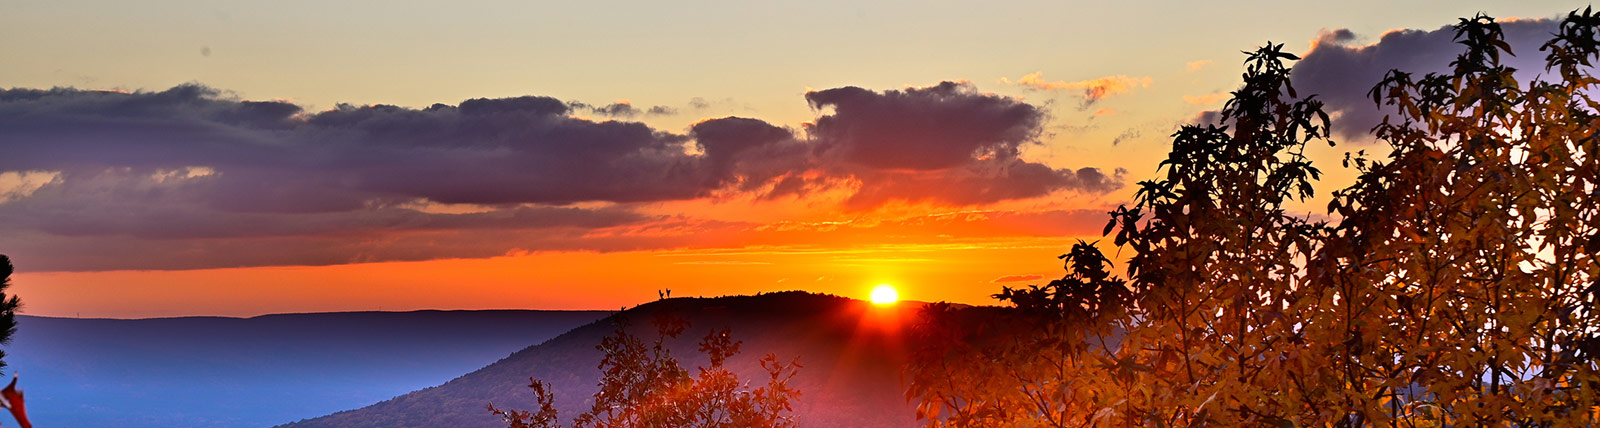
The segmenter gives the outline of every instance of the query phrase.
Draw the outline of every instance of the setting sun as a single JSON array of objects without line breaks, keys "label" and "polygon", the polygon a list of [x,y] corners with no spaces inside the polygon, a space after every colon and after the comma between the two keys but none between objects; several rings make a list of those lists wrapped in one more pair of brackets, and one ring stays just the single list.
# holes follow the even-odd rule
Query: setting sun
[{"label": "setting sun", "polygon": [[886,284],[879,284],[873,288],[870,294],[870,299],[873,303],[883,305],[895,303],[899,300],[898,292],[892,285]]}]

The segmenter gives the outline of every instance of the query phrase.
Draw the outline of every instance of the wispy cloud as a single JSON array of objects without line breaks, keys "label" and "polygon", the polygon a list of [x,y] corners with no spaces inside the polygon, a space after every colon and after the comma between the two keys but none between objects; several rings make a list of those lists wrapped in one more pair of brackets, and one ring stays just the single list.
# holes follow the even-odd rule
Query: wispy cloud
[{"label": "wispy cloud", "polygon": [[0,173],[0,204],[28,197],[44,186],[60,178],[61,171],[8,171]]},{"label": "wispy cloud", "polygon": [[1085,100],[1082,106],[1084,109],[1105,97],[1128,92],[1136,88],[1142,88],[1149,87],[1154,80],[1150,77],[1132,77],[1125,75],[1117,75],[1079,81],[1047,81],[1042,76],[1042,71],[1027,74],[1014,82],[1002,77],[1002,82],[1021,86],[1035,90],[1081,90]]},{"label": "wispy cloud", "polygon": [[1211,106],[1228,98],[1230,94],[1225,92],[1216,93],[1196,96],[1186,95],[1182,96],[1182,99],[1189,104],[1203,106]]},{"label": "wispy cloud", "polygon": [[1113,139],[1111,144],[1114,146],[1118,146],[1124,143],[1140,137],[1143,131],[1139,128],[1129,128]]},{"label": "wispy cloud", "polygon": [[598,115],[616,118],[631,118],[642,115],[652,116],[671,115],[677,114],[678,110],[672,107],[659,105],[643,109],[637,108],[628,100],[619,100],[612,103],[598,106],[580,102],[567,102],[570,108],[577,111],[586,111]]},{"label": "wispy cloud", "polygon": [[1043,275],[1031,274],[1022,274],[1020,275],[1009,275],[998,277],[991,281],[993,283],[1001,283],[1022,282],[1039,280],[1043,278]]},{"label": "wispy cloud", "polygon": [[1198,71],[1210,65],[1214,61],[1207,59],[1205,60],[1201,60],[1191,61],[1186,63],[1185,70],[1186,73],[1193,73]]}]

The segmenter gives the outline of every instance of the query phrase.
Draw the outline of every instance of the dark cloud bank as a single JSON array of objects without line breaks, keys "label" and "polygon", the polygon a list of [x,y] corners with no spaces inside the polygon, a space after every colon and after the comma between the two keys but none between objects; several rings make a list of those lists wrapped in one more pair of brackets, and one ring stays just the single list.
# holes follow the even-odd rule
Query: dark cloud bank
[{"label": "dark cloud bank", "polygon": [[312,113],[290,103],[234,100],[203,86],[185,85],[159,92],[126,93],[69,89],[0,91],[0,172],[49,180],[0,203],[0,248],[37,270],[165,269],[493,256],[514,249],[602,249],[577,246],[586,231],[662,220],[635,211],[639,203],[695,199],[741,191],[773,199],[827,191],[846,191],[848,208],[865,209],[896,200],[970,206],[1067,190],[1100,194],[1120,187],[1121,179],[1094,168],[1058,169],[1020,159],[1019,147],[1036,142],[1047,116],[1041,109],[1008,97],[978,93],[970,85],[945,82],[936,86],[879,92],[852,87],[810,92],[805,97],[821,116],[801,133],[756,119],[732,117],[702,121],[681,134],[633,122],[575,118],[580,112],[620,117],[671,112],[643,111],[621,103],[597,107],[539,96],[472,100],[417,109],[389,106],[344,106]]},{"label": "dark cloud bank", "polygon": [[[1293,67],[1292,78],[1297,90],[1302,94],[1316,94],[1327,103],[1327,112],[1339,114],[1333,125],[1336,136],[1344,141],[1370,141],[1369,131],[1393,110],[1382,110],[1365,95],[1391,68],[1410,72],[1419,78],[1429,72],[1448,72],[1450,62],[1462,52],[1462,46],[1453,41],[1454,29],[1448,25],[1434,30],[1397,30],[1384,33],[1373,43],[1361,44],[1361,37],[1347,29],[1326,31],[1315,40],[1312,49]],[[1500,21],[1505,37],[1515,56],[1502,56],[1502,62],[1518,70],[1516,77],[1522,82],[1555,74],[1545,70],[1544,53],[1538,50],[1557,29],[1558,21],[1553,19],[1517,19]]]}]

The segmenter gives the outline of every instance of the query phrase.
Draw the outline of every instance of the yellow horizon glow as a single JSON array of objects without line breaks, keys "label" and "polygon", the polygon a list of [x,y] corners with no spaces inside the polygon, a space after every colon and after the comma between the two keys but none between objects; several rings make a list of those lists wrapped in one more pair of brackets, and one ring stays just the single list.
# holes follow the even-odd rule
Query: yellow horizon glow
[{"label": "yellow horizon glow", "polygon": [[18,272],[12,276],[13,291],[24,300],[23,314],[60,317],[137,318],[184,316],[244,316],[303,312],[511,309],[582,310],[614,310],[656,300],[658,289],[672,288],[674,297],[708,297],[794,290],[828,294],[863,296],[866,286],[892,278],[896,283],[917,284],[918,295],[952,303],[987,305],[998,303],[991,297],[1002,284],[992,281],[1001,276],[1023,274],[1043,274],[1060,269],[1056,258],[1076,237],[1014,241],[975,242],[970,245],[861,247],[824,251],[784,251],[772,248],[734,250],[598,252],[539,252],[482,259],[446,259],[427,261],[160,271]]}]

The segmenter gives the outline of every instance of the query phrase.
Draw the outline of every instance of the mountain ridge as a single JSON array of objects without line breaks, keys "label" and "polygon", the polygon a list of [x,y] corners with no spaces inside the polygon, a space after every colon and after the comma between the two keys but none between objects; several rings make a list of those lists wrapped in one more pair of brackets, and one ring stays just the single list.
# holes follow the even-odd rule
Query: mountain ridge
[{"label": "mountain ridge", "polygon": [[914,407],[905,400],[899,371],[909,352],[904,334],[921,303],[905,302],[885,307],[836,296],[796,292],[781,292],[746,296],[665,299],[644,304],[576,328],[537,345],[526,347],[492,364],[450,380],[365,407],[284,424],[278,428],[354,428],[451,426],[469,428],[505,427],[504,423],[484,409],[491,402],[502,408],[525,409],[534,407],[527,382],[530,376],[551,384],[561,421],[568,422],[589,406],[599,378],[598,364],[602,355],[594,346],[617,329],[617,320],[626,320],[625,330],[647,342],[657,337],[649,320],[660,313],[686,317],[691,324],[684,334],[665,342],[686,370],[707,364],[694,345],[710,329],[730,328],[733,338],[741,343],[741,352],[726,363],[745,382],[760,381],[759,359],[770,352],[783,360],[797,359],[802,366],[790,385],[802,393],[794,400],[795,415],[801,427],[915,426]]}]

